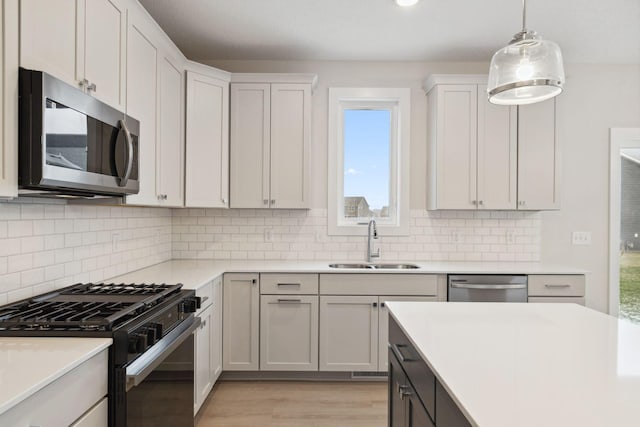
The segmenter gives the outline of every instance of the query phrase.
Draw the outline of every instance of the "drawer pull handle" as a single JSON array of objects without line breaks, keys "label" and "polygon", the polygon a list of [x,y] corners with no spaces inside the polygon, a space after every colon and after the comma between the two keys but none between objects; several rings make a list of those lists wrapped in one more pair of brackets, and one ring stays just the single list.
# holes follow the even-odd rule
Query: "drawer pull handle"
[{"label": "drawer pull handle", "polygon": [[231,279],[231,282],[235,282],[248,283],[256,284],[257,283],[256,279]]},{"label": "drawer pull handle", "polygon": [[568,288],[572,285],[566,284],[545,284],[545,287],[548,288]]},{"label": "drawer pull handle", "polygon": [[277,302],[280,303],[300,303],[302,302],[301,299],[277,299]]},{"label": "drawer pull handle", "polygon": [[277,285],[278,287],[283,286],[293,286],[300,287],[301,285],[301,283],[277,283]]},{"label": "drawer pull handle", "polygon": [[401,362],[411,362],[416,360],[414,359],[406,356],[402,353],[401,348],[406,348],[409,346],[402,344],[391,344],[391,349]]},{"label": "drawer pull handle", "polygon": [[453,280],[450,286],[451,288],[470,289],[485,289],[489,290],[491,289],[495,290],[506,289],[523,289],[528,286],[525,284],[484,284],[464,283],[466,284],[454,283]]}]

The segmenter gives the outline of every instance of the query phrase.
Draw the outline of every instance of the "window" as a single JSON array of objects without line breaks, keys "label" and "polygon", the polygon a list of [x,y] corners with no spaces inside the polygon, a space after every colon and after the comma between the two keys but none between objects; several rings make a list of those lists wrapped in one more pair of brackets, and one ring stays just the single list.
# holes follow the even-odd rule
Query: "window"
[{"label": "window", "polygon": [[410,90],[401,88],[329,88],[329,166],[328,209],[329,235],[362,235],[367,233],[366,225],[370,219],[376,219],[380,235],[408,235],[409,195],[409,144],[410,136],[409,115]]}]

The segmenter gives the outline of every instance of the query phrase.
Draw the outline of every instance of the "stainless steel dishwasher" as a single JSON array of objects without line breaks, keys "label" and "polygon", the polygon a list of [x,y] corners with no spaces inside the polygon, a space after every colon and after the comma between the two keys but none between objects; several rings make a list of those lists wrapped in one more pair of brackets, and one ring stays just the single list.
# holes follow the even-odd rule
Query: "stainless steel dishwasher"
[{"label": "stainless steel dishwasher", "polygon": [[527,275],[448,275],[448,301],[473,302],[527,302],[528,295],[527,290]]}]

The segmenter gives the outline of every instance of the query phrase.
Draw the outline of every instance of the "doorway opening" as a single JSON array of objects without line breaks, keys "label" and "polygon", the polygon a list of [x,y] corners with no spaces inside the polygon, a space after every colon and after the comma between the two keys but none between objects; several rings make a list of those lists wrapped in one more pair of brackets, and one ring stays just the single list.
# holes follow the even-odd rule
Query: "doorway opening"
[{"label": "doorway opening", "polygon": [[640,129],[630,128],[611,129],[610,139],[610,212],[609,303],[609,313],[629,320],[636,323],[640,323]]}]

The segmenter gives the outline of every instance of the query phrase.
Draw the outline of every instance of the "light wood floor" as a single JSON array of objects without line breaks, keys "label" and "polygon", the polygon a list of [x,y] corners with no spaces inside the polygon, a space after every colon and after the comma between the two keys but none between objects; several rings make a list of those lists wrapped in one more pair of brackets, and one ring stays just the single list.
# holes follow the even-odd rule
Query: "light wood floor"
[{"label": "light wood floor", "polygon": [[256,381],[222,381],[217,384],[196,417],[196,427],[257,426],[281,427],[324,427],[353,426],[382,427],[387,425],[387,382],[381,382]]}]

